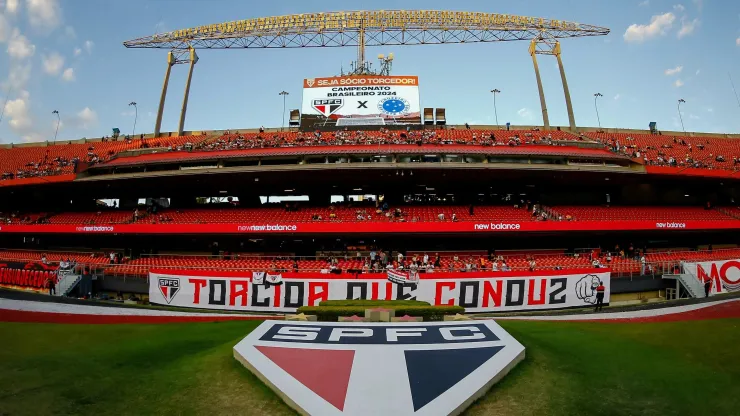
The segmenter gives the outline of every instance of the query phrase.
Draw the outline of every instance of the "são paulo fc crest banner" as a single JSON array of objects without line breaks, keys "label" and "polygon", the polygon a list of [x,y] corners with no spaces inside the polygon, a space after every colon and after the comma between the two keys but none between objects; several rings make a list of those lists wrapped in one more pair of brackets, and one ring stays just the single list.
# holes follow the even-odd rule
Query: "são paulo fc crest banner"
[{"label": "s\u00e3o paulo fc crest banner", "polygon": [[605,287],[604,304],[608,303],[610,295],[610,272],[603,269],[588,269],[564,271],[518,272],[430,273],[420,273],[418,280],[389,281],[386,273],[356,275],[348,274],[334,275],[315,273],[297,273],[231,272],[162,269],[150,271],[150,303],[182,307],[225,310],[271,312],[295,312],[300,306],[318,306],[321,301],[363,299],[426,301],[433,305],[460,305],[468,312],[495,312],[558,309],[590,306],[596,303],[596,290],[600,283]]}]

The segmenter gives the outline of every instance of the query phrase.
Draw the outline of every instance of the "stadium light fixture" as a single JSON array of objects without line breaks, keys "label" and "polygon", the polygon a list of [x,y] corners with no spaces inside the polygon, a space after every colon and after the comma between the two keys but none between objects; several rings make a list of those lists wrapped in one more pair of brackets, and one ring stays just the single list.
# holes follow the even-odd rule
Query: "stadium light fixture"
[{"label": "stadium light fixture", "polygon": [[282,91],[278,94],[283,97],[283,110],[282,119],[281,132],[283,131],[285,122],[286,101],[286,97],[290,94],[286,91]]},{"label": "stadium light fixture", "polygon": [[58,131],[60,123],[60,115],[58,110],[53,110],[52,114],[56,114],[58,121],[56,127],[55,133],[54,140],[56,143]]},{"label": "stadium light fixture", "polygon": [[600,118],[599,115],[597,103],[597,99],[600,97],[604,97],[603,96],[602,94],[597,92],[597,93],[594,94],[594,100],[597,118],[597,120],[599,128],[601,128]]},{"label": "stadium light fixture", "polygon": [[678,114],[680,119],[681,125],[684,134],[685,136],[686,132],[682,118],[682,115],[680,110],[680,106],[682,103],[686,103],[686,101],[682,98],[678,100],[677,109],[678,107]]},{"label": "stadium light fixture", "polygon": [[496,95],[502,92],[498,89],[493,89],[490,91],[493,95],[494,111],[495,115],[495,119],[497,127],[499,126],[497,115],[496,99]]},{"label": "stadium light fixture", "polygon": [[135,118],[132,131],[132,139],[135,135],[135,129],[138,116],[138,110],[137,103],[133,101],[128,104],[130,106],[134,106],[135,110]]}]

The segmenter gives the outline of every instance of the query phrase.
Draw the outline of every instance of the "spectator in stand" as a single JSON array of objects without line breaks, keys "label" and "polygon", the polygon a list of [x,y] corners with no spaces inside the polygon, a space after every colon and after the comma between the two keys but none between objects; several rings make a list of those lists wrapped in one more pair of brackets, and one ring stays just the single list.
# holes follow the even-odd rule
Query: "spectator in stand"
[{"label": "spectator in stand", "polygon": [[536,268],[536,262],[533,256],[529,261],[529,270],[530,272],[534,272]]},{"label": "spectator in stand", "polygon": [[434,263],[434,267],[436,268],[440,268],[441,266],[441,258],[439,254],[440,253],[436,253],[436,255]]},{"label": "spectator in stand", "polygon": [[426,253],[424,253],[422,261],[423,265],[425,266],[429,264],[429,255]]},{"label": "spectator in stand", "polygon": [[43,253],[41,257],[41,260],[42,264],[48,264],[47,257],[45,253]]},{"label": "spectator in stand", "polygon": [[505,272],[511,271],[511,269],[508,264],[507,264],[505,260],[504,260],[501,266],[501,270]]},{"label": "spectator in stand", "polygon": [[646,258],[644,254],[643,252],[643,254],[640,258],[641,268],[641,275],[645,275],[646,269]]}]

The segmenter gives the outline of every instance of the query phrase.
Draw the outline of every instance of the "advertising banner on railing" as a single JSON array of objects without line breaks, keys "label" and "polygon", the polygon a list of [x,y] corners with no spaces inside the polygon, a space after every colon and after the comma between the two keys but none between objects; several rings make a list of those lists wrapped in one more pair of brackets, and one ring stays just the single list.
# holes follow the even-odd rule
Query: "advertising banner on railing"
[{"label": "advertising banner on railing", "polygon": [[710,296],[721,293],[740,291],[740,260],[734,258],[733,260],[711,261],[707,262],[683,263],[685,273],[689,274],[697,278],[701,284],[705,284],[711,281]]},{"label": "advertising banner on railing", "polygon": [[[351,222],[330,222],[326,221],[306,222],[219,223],[179,224],[172,223],[156,224],[136,223],[132,224],[88,225],[56,224],[0,225],[0,233],[44,234],[48,233],[75,234],[231,234],[250,235],[335,234],[398,234],[421,233],[465,233],[482,234],[532,232],[560,232],[650,230],[670,231],[721,230],[740,229],[740,220],[731,219],[706,221],[696,220],[677,222],[660,222],[644,220],[628,221],[537,221],[515,222],[476,222],[470,221],[450,222],[377,222],[373,221]],[[307,220],[311,217],[307,212]]]},{"label": "advertising banner on railing", "polygon": [[469,312],[497,312],[557,309],[590,306],[597,304],[597,287],[603,284],[605,291],[603,302],[607,305],[610,295],[610,271],[606,269],[583,269],[563,271],[440,273],[421,274],[418,283],[396,283],[389,281],[386,273],[354,275],[350,274],[235,272],[160,269],[150,271],[150,303],[182,307],[242,311],[277,312],[295,312],[300,306],[318,306],[321,301],[362,299],[381,300],[422,300],[434,305],[461,305]]}]

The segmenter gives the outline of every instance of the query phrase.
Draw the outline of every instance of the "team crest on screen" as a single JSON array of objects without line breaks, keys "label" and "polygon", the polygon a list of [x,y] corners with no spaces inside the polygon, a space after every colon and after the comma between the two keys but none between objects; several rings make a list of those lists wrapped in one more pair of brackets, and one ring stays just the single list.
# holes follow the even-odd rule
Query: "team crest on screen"
[{"label": "team crest on screen", "polygon": [[315,79],[313,78],[311,79],[307,79],[306,82],[308,86],[309,87],[313,87],[313,86],[315,83]]},{"label": "team crest on screen", "polygon": [[266,321],[234,347],[234,356],[273,389],[301,414],[322,415],[434,415],[459,413],[475,399],[481,396],[497,381],[524,358],[524,347],[493,321],[461,322],[375,323],[300,322]]},{"label": "team crest on screen", "polygon": [[388,97],[381,100],[378,104],[378,110],[382,113],[391,116],[397,116],[402,115],[408,113],[410,108],[409,103],[406,99],[399,97]]},{"label": "team crest on screen", "polygon": [[180,289],[180,280],[177,278],[159,278],[158,283],[159,289],[165,300],[169,305],[172,300],[179,291]]},{"label": "team crest on screen", "polygon": [[344,105],[343,99],[339,98],[335,98],[331,99],[314,99],[312,102],[312,107],[321,114],[327,117],[337,112]]}]

